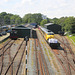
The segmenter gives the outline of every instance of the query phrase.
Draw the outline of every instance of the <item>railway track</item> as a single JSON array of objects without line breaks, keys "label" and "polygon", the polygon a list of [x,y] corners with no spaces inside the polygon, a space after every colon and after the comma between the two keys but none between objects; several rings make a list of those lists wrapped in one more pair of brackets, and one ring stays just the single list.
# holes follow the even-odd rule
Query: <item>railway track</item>
[{"label": "railway track", "polygon": [[[31,63],[29,64],[30,66],[29,66],[29,71],[30,73],[27,74],[34,74],[34,75],[51,75],[49,74],[49,68],[48,68],[47,62],[46,62],[45,55],[43,54],[42,46],[41,46],[41,43],[39,39],[39,36],[36,30],[34,30],[32,37],[33,39],[31,39],[32,42],[31,42],[31,44],[30,44],[31,46],[30,46],[31,48],[30,48],[30,55],[32,58],[30,59],[30,57],[29,57],[29,63],[31,61]],[[35,65],[35,70],[34,70],[34,66],[32,67],[32,65],[30,65],[30,64],[32,64]],[[32,69],[31,71],[30,69]],[[34,59],[33,56],[34,56]],[[34,54],[32,55],[32,54]],[[34,46],[34,47],[33,46]],[[35,62],[34,61],[35,61]],[[34,63],[33,62],[34,62]],[[31,68],[30,68],[31,67]]]},{"label": "railway track", "polygon": [[[74,64],[75,62],[75,56],[74,52],[73,52],[71,47],[68,41],[64,36],[59,36],[63,39],[59,39],[57,38],[63,45],[64,47],[63,48],[69,49],[67,50],[64,49],[64,50],[67,54],[70,53],[73,59]],[[55,38],[56,38],[56,37],[55,36]]]},{"label": "railway track", "polygon": [[[61,40],[56,37],[56,39],[58,39],[61,43],[63,49],[59,48],[61,49],[51,49],[54,53],[57,59],[61,65],[66,75],[74,75],[75,73],[75,67],[74,69],[75,63],[74,61],[75,57],[74,59],[74,54],[66,38],[62,37],[61,36],[62,39]],[[71,58],[69,58],[70,56],[68,55],[71,55]],[[71,59],[71,60],[70,61],[70,59]]]},{"label": "railway track", "polygon": [[11,44],[10,41],[8,41],[1,49],[1,53],[0,51],[1,55],[0,53],[1,65],[0,74],[2,74],[4,63],[4,57],[6,50],[8,55],[8,53],[10,48],[15,41],[11,41]]},{"label": "railway track", "polygon": [[[65,58],[63,59],[65,60],[67,64],[67,68],[65,73],[67,74],[65,75],[73,75],[75,73],[75,69],[74,66],[75,68],[75,63],[74,58],[75,60],[74,56],[75,57],[73,52],[70,46],[68,41],[67,40],[64,36],[61,36],[62,39],[60,40],[61,39],[57,39],[61,42],[62,50],[60,49],[58,50],[59,54],[63,57],[61,58]],[[62,62],[63,62],[63,61],[62,60]],[[66,68],[66,67],[65,66],[65,68]]]},{"label": "railway track", "polygon": [[0,61],[0,75],[19,75],[17,74],[21,75],[21,71],[23,66],[22,64],[22,60],[25,52],[26,45],[26,41],[22,40],[21,40],[19,45],[17,47],[16,41],[9,41],[4,45],[5,46],[1,48]]},{"label": "railway track", "polygon": [[[68,61],[67,58],[63,57],[64,56],[60,53],[59,53],[58,49],[54,50],[56,49],[52,49],[52,50],[54,53],[57,59],[61,65],[66,75],[71,75],[71,73],[68,62],[66,61]],[[58,53],[57,54],[57,52],[58,52]],[[65,58],[65,59],[64,60],[64,58]]]},{"label": "railway track", "polygon": [[[0,53],[0,57],[10,48],[15,41],[11,41],[11,43],[8,43],[2,47]],[[7,46],[7,47],[6,48],[6,46]]]},{"label": "railway track", "polygon": [[39,71],[38,60],[38,53],[37,48],[38,46],[37,39],[34,39],[35,47],[35,53],[36,59],[36,63],[37,75],[39,75]]},{"label": "railway track", "polygon": [[40,41],[38,37],[38,33],[37,35],[37,39],[36,43],[38,44],[39,48],[39,52],[38,53],[39,57],[37,58],[39,58],[40,70],[41,75],[51,75],[49,73],[48,66],[45,59],[42,49]]},{"label": "railway track", "polygon": [[10,41],[11,43],[11,39],[9,40],[6,42],[5,41],[5,45],[1,48],[0,49],[1,50],[7,46]]}]

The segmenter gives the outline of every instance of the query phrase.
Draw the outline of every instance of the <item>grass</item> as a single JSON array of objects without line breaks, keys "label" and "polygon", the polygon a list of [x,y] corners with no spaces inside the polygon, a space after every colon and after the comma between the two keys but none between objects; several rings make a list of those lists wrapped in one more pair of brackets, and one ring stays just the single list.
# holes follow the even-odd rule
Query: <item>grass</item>
[{"label": "grass", "polygon": [[[72,42],[74,44],[75,46],[74,42],[75,44],[75,35],[74,35],[70,37],[68,36],[67,36]],[[72,41],[72,40],[73,40],[74,41]]]}]

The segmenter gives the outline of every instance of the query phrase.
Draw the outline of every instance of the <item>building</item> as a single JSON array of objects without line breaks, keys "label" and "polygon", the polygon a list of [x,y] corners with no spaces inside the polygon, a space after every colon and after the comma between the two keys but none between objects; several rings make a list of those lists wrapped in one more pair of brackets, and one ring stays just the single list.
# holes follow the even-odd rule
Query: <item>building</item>
[{"label": "building", "polygon": [[56,24],[50,23],[46,24],[45,23],[44,27],[52,31],[56,34],[58,34],[58,31],[61,31],[61,26]]},{"label": "building", "polygon": [[12,28],[12,30],[16,30],[17,32],[18,39],[19,38],[25,38],[27,35],[29,39],[31,35],[31,28],[26,27],[22,25],[20,26],[18,26],[14,28]]}]

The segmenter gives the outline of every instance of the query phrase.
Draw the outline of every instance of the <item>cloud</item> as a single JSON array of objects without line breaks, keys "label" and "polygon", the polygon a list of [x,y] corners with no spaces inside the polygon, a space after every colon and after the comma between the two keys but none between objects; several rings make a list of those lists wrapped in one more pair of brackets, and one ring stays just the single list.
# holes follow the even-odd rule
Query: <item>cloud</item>
[{"label": "cloud", "polygon": [[10,0],[5,0],[3,1],[8,2]]},{"label": "cloud", "polygon": [[23,4],[28,3],[26,2],[32,3],[32,0],[22,0],[21,3]]},{"label": "cloud", "polygon": [[1,9],[0,13],[1,11],[5,11],[11,13],[20,15],[22,18],[25,14],[30,13],[41,13],[47,15],[49,17],[56,17],[65,16],[74,15],[75,17],[75,7],[74,9],[75,5],[75,0],[45,0],[47,1],[43,0],[1,0],[0,3],[0,9],[1,7],[0,11]]}]

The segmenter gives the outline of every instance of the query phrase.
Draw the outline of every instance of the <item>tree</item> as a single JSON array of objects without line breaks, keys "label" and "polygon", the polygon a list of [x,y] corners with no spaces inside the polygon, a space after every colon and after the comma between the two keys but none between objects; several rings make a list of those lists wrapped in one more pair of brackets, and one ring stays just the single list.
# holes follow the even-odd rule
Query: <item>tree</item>
[{"label": "tree", "polygon": [[53,18],[52,20],[54,24],[57,24],[58,20],[58,18]]},{"label": "tree", "polygon": [[15,16],[13,16],[15,15],[11,16],[10,21],[11,24],[15,24]]},{"label": "tree", "polygon": [[2,12],[0,15],[3,17],[8,14],[6,12]]},{"label": "tree", "polygon": [[75,18],[73,17],[69,17],[65,19],[64,24],[65,24],[64,27],[65,31],[69,31],[72,32],[72,26],[74,26],[75,24]]},{"label": "tree", "polygon": [[5,15],[4,18],[4,23],[6,24],[10,24],[10,16],[9,15]]},{"label": "tree", "polygon": [[6,12],[2,12],[1,14],[0,12],[0,24],[1,26],[4,25],[5,21],[4,23],[4,16],[8,15],[7,14]]},{"label": "tree", "polygon": [[34,14],[28,13],[30,14],[26,14],[23,18],[22,20],[24,24],[25,23],[35,23],[40,24],[40,23],[42,20],[42,14],[38,13]]},{"label": "tree", "polygon": [[45,23],[46,25],[47,21],[46,19],[45,19],[41,21],[40,25],[43,26],[44,26]]},{"label": "tree", "polygon": [[[29,14],[31,13],[27,14],[23,17],[22,21],[24,22],[22,23],[28,23],[28,19],[31,19],[31,14]],[[29,20],[29,22],[30,22],[30,21]]]},{"label": "tree", "polygon": [[16,24],[20,24],[22,21],[23,20],[19,17],[17,17],[15,21]]},{"label": "tree", "polygon": [[21,22],[21,17],[18,15],[14,15],[10,17],[11,24],[20,24]]},{"label": "tree", "polygon": [[4,20],[3,16],[0,15],[0,24],[1,26],[4,25]]},{"label": "tree", "polygon": [[8,24],[20,24],[22,21],[21,17],[18,15],[14,15],[9,13],[3,12],[1,13],[0,14],[0,24],[1,26],[5,24],[7,25]]}]

